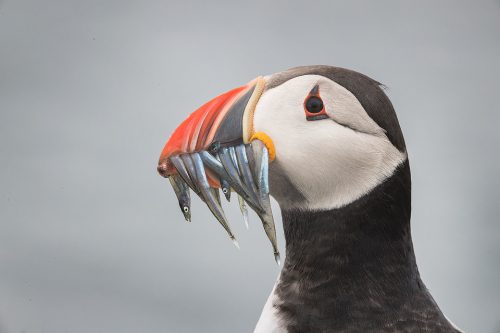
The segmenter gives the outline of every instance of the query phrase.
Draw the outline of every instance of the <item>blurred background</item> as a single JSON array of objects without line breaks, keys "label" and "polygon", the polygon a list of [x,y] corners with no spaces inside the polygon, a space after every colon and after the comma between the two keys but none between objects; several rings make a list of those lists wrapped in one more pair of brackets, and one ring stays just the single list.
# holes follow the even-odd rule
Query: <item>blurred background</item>
[{"label": "blurred background", "polygon": [[[252,332],[279,271],[256,215],[250,215],[250,231],[246,231],[235,201],[225,209],[242,246],[238,252],[205,206],[195,198],[192,224],[184,223],[171,187],[155,172],[159,153],[172,130],[191,112],[210,98],[260,76],[299,65],[326,64],[350,68],[371,76],[388,86],[388,94],[396,108],[409,150],[413,179],[413,237],[421,275],[445,314],[466,332],[500,332],[500,104],[500,1],[282,1],[126,1],[0,0],[0,333],[74,332]],[[284,244],[281,226],[278,222],[282,253]],[[281,220],[275,204],[276,220]]]}]

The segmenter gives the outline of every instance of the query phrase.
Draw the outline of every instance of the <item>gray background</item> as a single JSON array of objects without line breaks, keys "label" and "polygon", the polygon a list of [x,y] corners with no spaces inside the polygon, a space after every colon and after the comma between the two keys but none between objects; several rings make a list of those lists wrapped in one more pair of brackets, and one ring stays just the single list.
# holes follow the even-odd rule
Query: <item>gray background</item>
[{"label": "gray background", "polygon": [[412,168],[414,185],[412,230],[421,274],[446,315],[467,332],[500,332],[500,160],[499,155],[500,1],[334,1],[292,3],[287,1],[105,1],[3,0],[0,6],[0,332],[251,332],[278,273],[269,245],[255,215],[251,215],[251,229],[247,232],[234,202],[226,209],[243,249],[237,251],[199,199],[195,199],[192,224],[184,223],[171,188],[156,173],[157,158],[169,134],[187,114],[216,95],[259,76],[304,64],[329,64],[356,69],[386,84],[406,137]]}]

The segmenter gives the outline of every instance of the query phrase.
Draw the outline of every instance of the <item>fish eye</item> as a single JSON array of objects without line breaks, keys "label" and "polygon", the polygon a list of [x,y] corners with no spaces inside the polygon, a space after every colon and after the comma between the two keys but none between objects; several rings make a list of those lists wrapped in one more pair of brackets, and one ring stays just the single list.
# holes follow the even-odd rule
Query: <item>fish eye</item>
[{"label": "fish eye", "polygon": [[324,107],[323,102],[321,98],[317,96],[310,96],[307,100],[305,104],[306,109],[309,113],[316,114],[322,111]]},{"label": "fish eye", "polygon": [[186,206],[184,206],[183,209],[184,212],[187,213],[189,212],[189,208]]}]

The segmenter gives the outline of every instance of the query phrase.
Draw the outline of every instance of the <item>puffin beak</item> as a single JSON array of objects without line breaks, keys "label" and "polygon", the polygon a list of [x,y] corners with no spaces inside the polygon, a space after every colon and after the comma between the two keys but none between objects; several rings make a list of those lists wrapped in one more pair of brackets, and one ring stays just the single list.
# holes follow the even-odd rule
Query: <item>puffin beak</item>
[{"label": "puffin beak", "polygon": [[240,206],[246,222],[247,204],[257,213],[261,220],[265,231],[272,245],[276,261],[279,262],[279,253],[277,248],[275,226],[270,204],[268,178],[268,165],[270,161],[269,140],[261,140],[266,135],[255,135],[253,128],[253,116],[256,105],[265,87],[265,78],[259,77],[247,84],[227,92],[211,100],[192,113],[173,133],[161,153],[157,169],[160,175],[169,179],[179,202],[180,207],[187,221],[191,220],[190,189],[204,201],[216,218],[224,228],[235,245],[239,247],[235,237],[231,230],[221,205],[219,187],[228,201],[232,190],[238,194]]}]

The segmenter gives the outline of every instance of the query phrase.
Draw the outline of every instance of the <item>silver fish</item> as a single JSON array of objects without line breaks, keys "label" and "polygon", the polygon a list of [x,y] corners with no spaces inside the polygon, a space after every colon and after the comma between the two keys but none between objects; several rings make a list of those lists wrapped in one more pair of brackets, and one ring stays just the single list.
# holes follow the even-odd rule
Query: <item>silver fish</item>
[{"label": "silver fish", "polygon": [[196,193],[203,199],[202,195],[201,197],[200,195],[201,191],[198,186],[197,177],[195,167],[191,158],[190,154],[181,154],[180,157],[186,169],[190,179],[191,179],[194,187],[193,190]]},{"label": "silver fish", "polygon": [[244,145],[240,145],[235,148],[235,151],[237,160],[237,164],[242,178],[244,183],[251,193],[253,198],[258,202],[259,201],[257,188],[253,178],[252,172],[251,172],[247,155],[246,150]]},{"label": "silver fish", "polygon": [[206,151],[200,151],[199,154],[203,161],[205,165],[206,165],[213,171],[222,179],[225,179],[229,177],[225,171],[225,170],[219,159],[218,159],[208,152]]},{"label": "silver fish", "polygon": [[196,174],[197,182],[196,184],[200,190],[202,196],[207,205],[213,214],[224,228],[235,245],[239,248],[236,239],[229,226],[223,210],[218,201],[211,190],[205,171],[203,161],[198,153],[193,153],[189,155],[192,160]]},{"label": "silver fish", "polygon": [[247,230],[249,229],[248,214],[248,210],[245,202],[243,198],[239,195],[238,196],[238,201],[240,210],[243,216],[244,222]]},{"label": "silver fish", "polygon": [[[257,211],[263,212],[263,208],[261,207],[259,202],[253,196],[250,189],[247,188],[242,182],[239,176],[238,171],[233,162],[229,152],[229,148],[222,148],[218,155],[220,159],[222,165],[226,174],[220,175],[222,178],[226,177],[232,188],[245,199],[252,208]],[[218,172],[215,169],[214,172]]]},{"label": "silver fish", "polygon": [[[222,147],[213,155],[207,151],[202,151],[198,153],[185,154],[173,159],[177,162],[173,164],[178,170],[183,184],[192,188],[205,202],[213,214],[228,233],[235,246],[239,247],[228,223],[221,205],[219,189],[211,188],[207,178],[207,171],[214,173],[219,179],[223,193],[229,201],[232,188],[238,195],[238,200],[245,224],[248,229],[248,205],[258,214],[266,234],[270,241],[273,249],[276,262],[280,265],[280,255],[277,245],[275,225],[270,201],[268,177],[269,156],[267,148],[264,143],[256,139],[249,145],[240,145],[236,147]],[[184,178],[188,179],[191,183],[185,180]]]},{"label": "silver fish", "polygon": [[[230,177],[227,173],[219,159],[214,156],[206,151],[200,151],[199,154],[204,164],[218,176],[220,181],[223,193],[228,201],[230,200],[231,192],[231,188]],[[236,184],[232,184],[234,185],[239,186]]]},{"label": "silver fish", "polygon": [[220,193],[219,190],[216,188],[210,188],[211,191],[213,195],[216,199],[219,205],[220,207],[221,205]]},{"label": "silver fish", "polygon": [[198,193],[194,184],[193,181],[189,175],[185,165],[183,161],[180,156],[174,156],[170,157],[170,160],[182,178],[195,193]]},{"label": "silver fish", "polygon": [[[256,164],[253,151],[252,144],[246,144],[245,147],[247,157],[249,166],[252,171],[255,170]],[[257,183],[257,179],[254,175],[254,182]],[[256,141],[255,139],[254,141]]]},{"label": "silver fish", "polygon": [[191,204],[190,196],[189,187],[179,175],[172,175],[168,177],[168,178],[173,188],[176,195],[182,212],[186,221],[191,223],[191,215],[190,202]]},{"label": "silver fish", "polygon": [[235,149],[233,146],[231,146],[227,148],[232,161],[234,166],[238,172],[239,174],[238,164]]},{"label": "silver fish", "polygon": [[253,156],[255,161],[255,174],[257,181],[257,185],[259,192],[259,197],[261,204],[264,209],[264,213],[257,212],[262,222],[265,231],[272,245],[276,262],[280,265],[280,255],[277,247],[277,243],[275,225],[270,202],[268,176],[269,156],[267,148],[260,140],[254,140],[252,143],[253,152],[254,152]]},{"label": "silver fish", "polygon": [[227,201],[230,201],[231,195],[231,191],[230,186],[228,181],[223,178],[220,179],[221,187],[222,191],[224,195],[225,196]]}]

